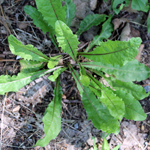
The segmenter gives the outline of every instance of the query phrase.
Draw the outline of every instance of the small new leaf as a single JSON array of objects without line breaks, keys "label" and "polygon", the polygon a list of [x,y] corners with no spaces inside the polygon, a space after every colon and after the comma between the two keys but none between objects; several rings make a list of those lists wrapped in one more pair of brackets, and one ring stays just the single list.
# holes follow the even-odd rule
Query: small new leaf
[{"label": "small new leaf", "polygon": [[89,86],[90,82],[90,78],[89,80],[88,76],[84,75],[81,75],[80,78],[81,83],[85,86]]},{"label": "small new leaf", "polygon": [[53,82],[54,82],[59,75],[67,69],[65,66],[64,68],[60,68],[53,72],[53,75],[49,76],[48,79]]},{"label": "small new leaf", "polygon": [[54,68],[54,66],[58,65],[59,61],[62,57],[61,55],[56,55],[58,56],[51,57],[48,63],[48,68],[50,69]]}]

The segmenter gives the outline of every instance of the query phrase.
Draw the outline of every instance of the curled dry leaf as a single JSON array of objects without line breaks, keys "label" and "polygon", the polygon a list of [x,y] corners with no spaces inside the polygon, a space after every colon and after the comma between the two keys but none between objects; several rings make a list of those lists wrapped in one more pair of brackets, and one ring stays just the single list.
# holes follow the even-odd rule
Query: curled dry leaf
[{"label": "curled dry leaf", "polygon": [[52,88],[50,84],[49,85],[49,80],[43,79],[44,78],[40,78],[32,82],[28,85],[27,84],[26,88],[24,87],[17,92],[15,98],[21,101],[23,101],[29,105],[32,104],[32,106],[34,106],[39,103],[41,103],[42,98],[44,98],[44,97],[48,91],[52,90]]},{"label": "curled dry leaf", "polygon": [[115,20],[114,18],[112,22],[114,26],[114,30],[118,29],[119,27],[122,23],[124,24],[129,20],[125,18],[115,18]]},{"label": "curled dry leaf", "polygon": [[138,11],[134,9],[132,9],[131,5],[131,1],[130,1],[128,6],[123,8],[122,11],[126,11],[130,13],[138,13]]},{"label": "curled dry leaf", "polygon": [[134,58],[136,59],[140,62],[141,61],[141,57],[142,51],[144,47],[144,44],[141,44],[139,48],[139,50],[138,55]]},{"label": "curled dry leaf", "polygon": [[131,37],[130,38],[131,28],[129,23],[127,23],[123,30],[122,29],[120,41],[128,41]]},{"label": "curled dry leaf", "polygon": [[18,112],[20,109],[20,105],[16,106],[13,110],[13,112]]}]

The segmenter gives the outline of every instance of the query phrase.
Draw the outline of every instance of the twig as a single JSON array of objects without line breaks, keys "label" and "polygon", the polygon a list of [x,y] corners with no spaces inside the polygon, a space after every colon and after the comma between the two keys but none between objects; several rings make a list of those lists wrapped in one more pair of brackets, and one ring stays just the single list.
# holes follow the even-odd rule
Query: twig
[{"label": "twig", "polygon": [[3,123],[4,115],[5,103],[7,96],[8,93],[6,93],[3,103],[3,107],[1,121],[1,135],[0,146],[0,150],[1,150],[2,146],[2,141],[3,127]]},{"label": "twig", "polygon": [[[5,17],[2,6],[0,5],[0,8],[4,19],[4,21],[7,19]],[[5,25],[1,22],[7,29],[10,35],[11,34],[11,31],[9,30],[9,28],[6,22],[5,22]],[[6,25],[6,26],[5,25]]]}]

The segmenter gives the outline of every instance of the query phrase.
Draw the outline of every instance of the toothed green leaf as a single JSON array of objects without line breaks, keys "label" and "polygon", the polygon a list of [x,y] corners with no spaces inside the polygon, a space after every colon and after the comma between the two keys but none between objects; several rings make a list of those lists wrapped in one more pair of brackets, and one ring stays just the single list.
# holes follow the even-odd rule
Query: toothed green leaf
[{"label": "toothed green leaf", "polygon": [[96,97],[92,91],[87,87],[83,86],[79,80],[79,76],[74,69],[71,66],[69,67],[74,78],[77,84],[77,87],[79,87],[79,91],[81,95],[82,101],[85,109],[88,115],[88,119],[92,121],[93,125],[98,129],[100,129],[105,132],[109,133],[113,133],[117,134],[119,131],[119,122],[113,117],[111,115],[106,107],[102,105],[102,103]]},{"label": "toothed green leaf", "polygon": [[109,147],[109,145],[105,137],[103,140],[102,150],[110,150]]},{"label": "toothed green leaf", "polygon": [[146,4],[148,4],[148,0],[132,0],[131,6],[133,10],[134,9],[140,11],[148,12],[147,11],[149,10],[149,6]]},{"label": "toothed green leaf", "polygon": [[56,55],[58,56],[51,57],[49,61],[47,66],[48,66],[49,69],[51,69],[55,66],[58,65],[59,61],[62,57],[61,55]]},{"label": "toothed green leaf", "polygon": [[81,83],[85,86],[89,86],[90,82],[90,78],[89,80],[88,76],[84,75],[81,75],[80,78]]},{"label": "toothed green leaf", "polygon": [[65,2],[65,6],[62,7],[66,7],[66,24],[70,27],[72,21],[75,16],[76,8],[76,7],[72,0],[64,0]]},{"label": "toothed green leaf", "polygon": [[51,25],[54,29],[55,27],[55,23],[57,20],[61,20],[61,21],[65,22],[65,15],[66,17],[65,10],[63,8],[60,0],[45,0],[43,1],[39,0],[35,0],[36,2],[36,3],[39,13],[40,11],[43,16],[44,20],[46,20],[48,24],[49,25]]},{"label": "toothed green leaf", "polygon": [[54,82],[59,75],[67,69],[65,66],[64,68],[60,68],[53,72],[53,75],[49,76],[48,78],[49,80]]},{"label": "toothed green leaf", "polygon": [[43,69],[44,63],[42,62],[33,61],[23,60],[18,61],[20,62],[21,68],[21,72],[28,73],[34,72],[40,70],[42,67]]},{"label": "toothed green leaf", "polygon": [[139,38],[133,38],[128,41],[129,42],[123,41],[110,41],[110,40],[101,44],[102,45],[97,47],[91,52],[86,53],[80,52],[79,55],[81,55],[96,62],[102,62],[106,64],[112,64],[113,66],[116,65],[122,66],[129,62],[129,61],[133,60],[138,53],[138,49],[141,43],[141,39]]},{"label": "toothed green leaf", "polygon": [[109,84],[110,85],[114,88],[113,89],[117,90],[120,91],[118,90],[125,91],[126,93],[130,93],[136,100],[141,100],[148,96],[149,96],[150,93],[146,93],[143,87],[139,85],[135,84],[132,82],[125,82],[117,80],[111,77],[107,78],[109,79],[105,78]]},{"label": "toothed green leaf", "polygon": [[145,120],[147,116],[144,112],[143,108],[142,108],[140,103],[138,103],[140,102],[136,100],[130,93],[126,93],[126,92],[121,90],[118,90],[114,92],[118,95],[116,96],[122,97],[123,100],[125,104],[125,113],[124,117],[127,119],[133,120],[136,121],[141,121]]},{"label": "toothed green leaf", "polygon": [[61,102],[62,96],[62,89],[60,85],[60,79],[58,79],[57,78],[55,87],[54,92],[54,97],[53,99],[48,106],[46,110],[46,112],[43,118],[44,127],[45,137],[42,139],[38,140],[35,146],[39,146],[43,147],[47,145],[50,141],[50,140],[55,139],[61,130],[61,112],[62,106]]},{"label": "toothed green leaf", "polygon": [[56,40],[54,36],[55,34],[55,30],[51,27],[53,26],[48,25],[48,24],[43,18],[42,14],[35,8],[31,6],[26,5],[24,8],[25,13],[29,15],[33,20],[33,22],[36,26],[42,30],[44,34],[47,32],[49,32],[49,35],[54,45],[57,47]]},{"label": "toothed green leaf", "polygon": [[118,65],[106,64],[99,62],[85,62],[81,64],[84,66],[84,67],[94,69],[98,71],[102,71],[110,75],[114,75],[115,77],[116,78],[123,81],[127,82],[132,81],[139,81],[147,79],[150,75],[150,69],[146,66],[143,64],[142,64],[135,59],[135,60],[129,62],[125,65],[122,67],[121,67]]},{"label": "toothed green leaf", "polygon": [[[124,5],[125,4],[122,4],[125,0],[114,0],[112,3],[112,7],[115,13],[118,14],[119,14],[119,13],[122,9]],[[119,6],[118,10],[117,7],[120,3],[121,5]]]},{"label": "toothed green leaf", "polygon": [[66,24],[61,21],[57,21],[55,25],[55,28],[57,40],[59,42],[59,46],[61,47],[63,51],[67,53],[75,60],[76,60],[77,54],[77,50],[79,42],[78,43],[77,35],[74,35],[71,30]]},{"label": "toothed green leaf", "polygon": [[8,75],[1,75],[0,78],[0,95],[4,95],[7,92],[16,92],[23,87],[28,84],[35,79],[40,77],[57,69],[61,67],[57,67],[55,68],[54,68],[50,70],[44,70],[36,72],[30,73],[19,73],[17,76],[13,75],[12,77]]},{"label": "toothed green leaf", "polygon": [[106,17],[106,15],[102,14],[103,15],[96,14],[92,14],[94,15],[89,15],[84,18],[85,19],[81,21],[79,30],[75,33],[79,35],[80,35],[84,32],[91,28],[92,26],[96,26],[105,21]]},{"label": "toothed green leaf", "polygon": [[[99,97],[100,101],[108,108],[111,115],[117,119],[121,120],[123,117],[125,112],[125,108],[124,103],[121,98],[116,95],[113,90],[108,87],[104,87],[102,84],[89,74],[87,75],[90,77],[94,84],[93,87],[96,91],[97,90],[101,91],[101,97],[98,93],[97,97]],[[96,89],[96,86],[98,86],[98,89]],[[97,94],[96,92],[95,94]]]},{"label": "toothed green leaf", "polygon": [[42,62],[48,62],[49,58],[32,45],[28,44],[29,45],[24,45],[19,41],[12,35],[11,34],[8,38],[9,46],[10,49],[13,54],[16,55],[20,56],[20,57],[25,59],[26,60],[32,60]]},{"label": "toothed green leaf", "polygon": [[111,22],[112,17],[111,16],[107,19],[108,20],[104,22],[102,26],[102,30],[100,34],[100,35],[95,36],[93,39],[93,40],[89,45],[84,52],[86,52],[90,50],[90,49],[96,45],[100,45],[101,44],[103,39],[108,39],[111,35],[112,30],[113,32],[113,26]]}]

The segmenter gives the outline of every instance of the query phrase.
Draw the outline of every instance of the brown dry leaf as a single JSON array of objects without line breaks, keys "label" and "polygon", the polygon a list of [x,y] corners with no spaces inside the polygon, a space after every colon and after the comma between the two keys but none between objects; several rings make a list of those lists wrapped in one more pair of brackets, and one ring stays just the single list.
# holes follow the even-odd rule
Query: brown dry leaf
[{"label": "brown dry leaf", "polygon": [[117,19],[113,19],[112,23],[114,24],[114,30],[118,29],[121,24],[123,23],[123,24],[127,22],[129,20],[125,18],[115,18]]},{"label": "brown dry leaf", "polygon": [[66,99],[66,95],[63,94],[62,97],[64,99]]},{"label": "brown dry leaf", "polygon": [[144,47],[144,44],[141,44],[139,48],[139,50],[138,55],[134,58],[137,59],[140,63],[141,59],[142,51]]},{"label": "brown dry leaf", "polygon": [[18,112],[20,109],[20,105],[16,106],[13,110],[13,112]]},{"label": "brown dry leaf", "polygon": [[132,9],[131,4],[131,0],[128,6],[123,8],[122,11],[126,11],[130,13],[138,13],[138,11],[134,9]]},{"label": "brown dry leaf", "polygon": [[123,29],[121,33],[121,36],[120,41],[127,41],[131,38],[130,35],[131,31],[130,24],[128,22],[125,27]]},{"label": "brown dry leaf", "polygon": [[[40,78],[32,82],[28,85],[25,87],[27,88],[23,87],[23,88],[19,90],[20,91],[16,93],[15,98],[21,101],[23,101],[29,105],[32,104],[33,106],[33,108],[36,104],[41,103],[42,98],[44,98],[44,97],[48,91],[51,91],[49,90],[53,91],[53,90],[49,82],[51,82],[47,79]],[[25,95],[22,95],[23,94]]]},{"label": "brown dry leaf", "polygon": [[21,22],[20,24],[19,22],[19,26],[18,24],[19,29],[26,29],[28,25],[28,23]]}]

